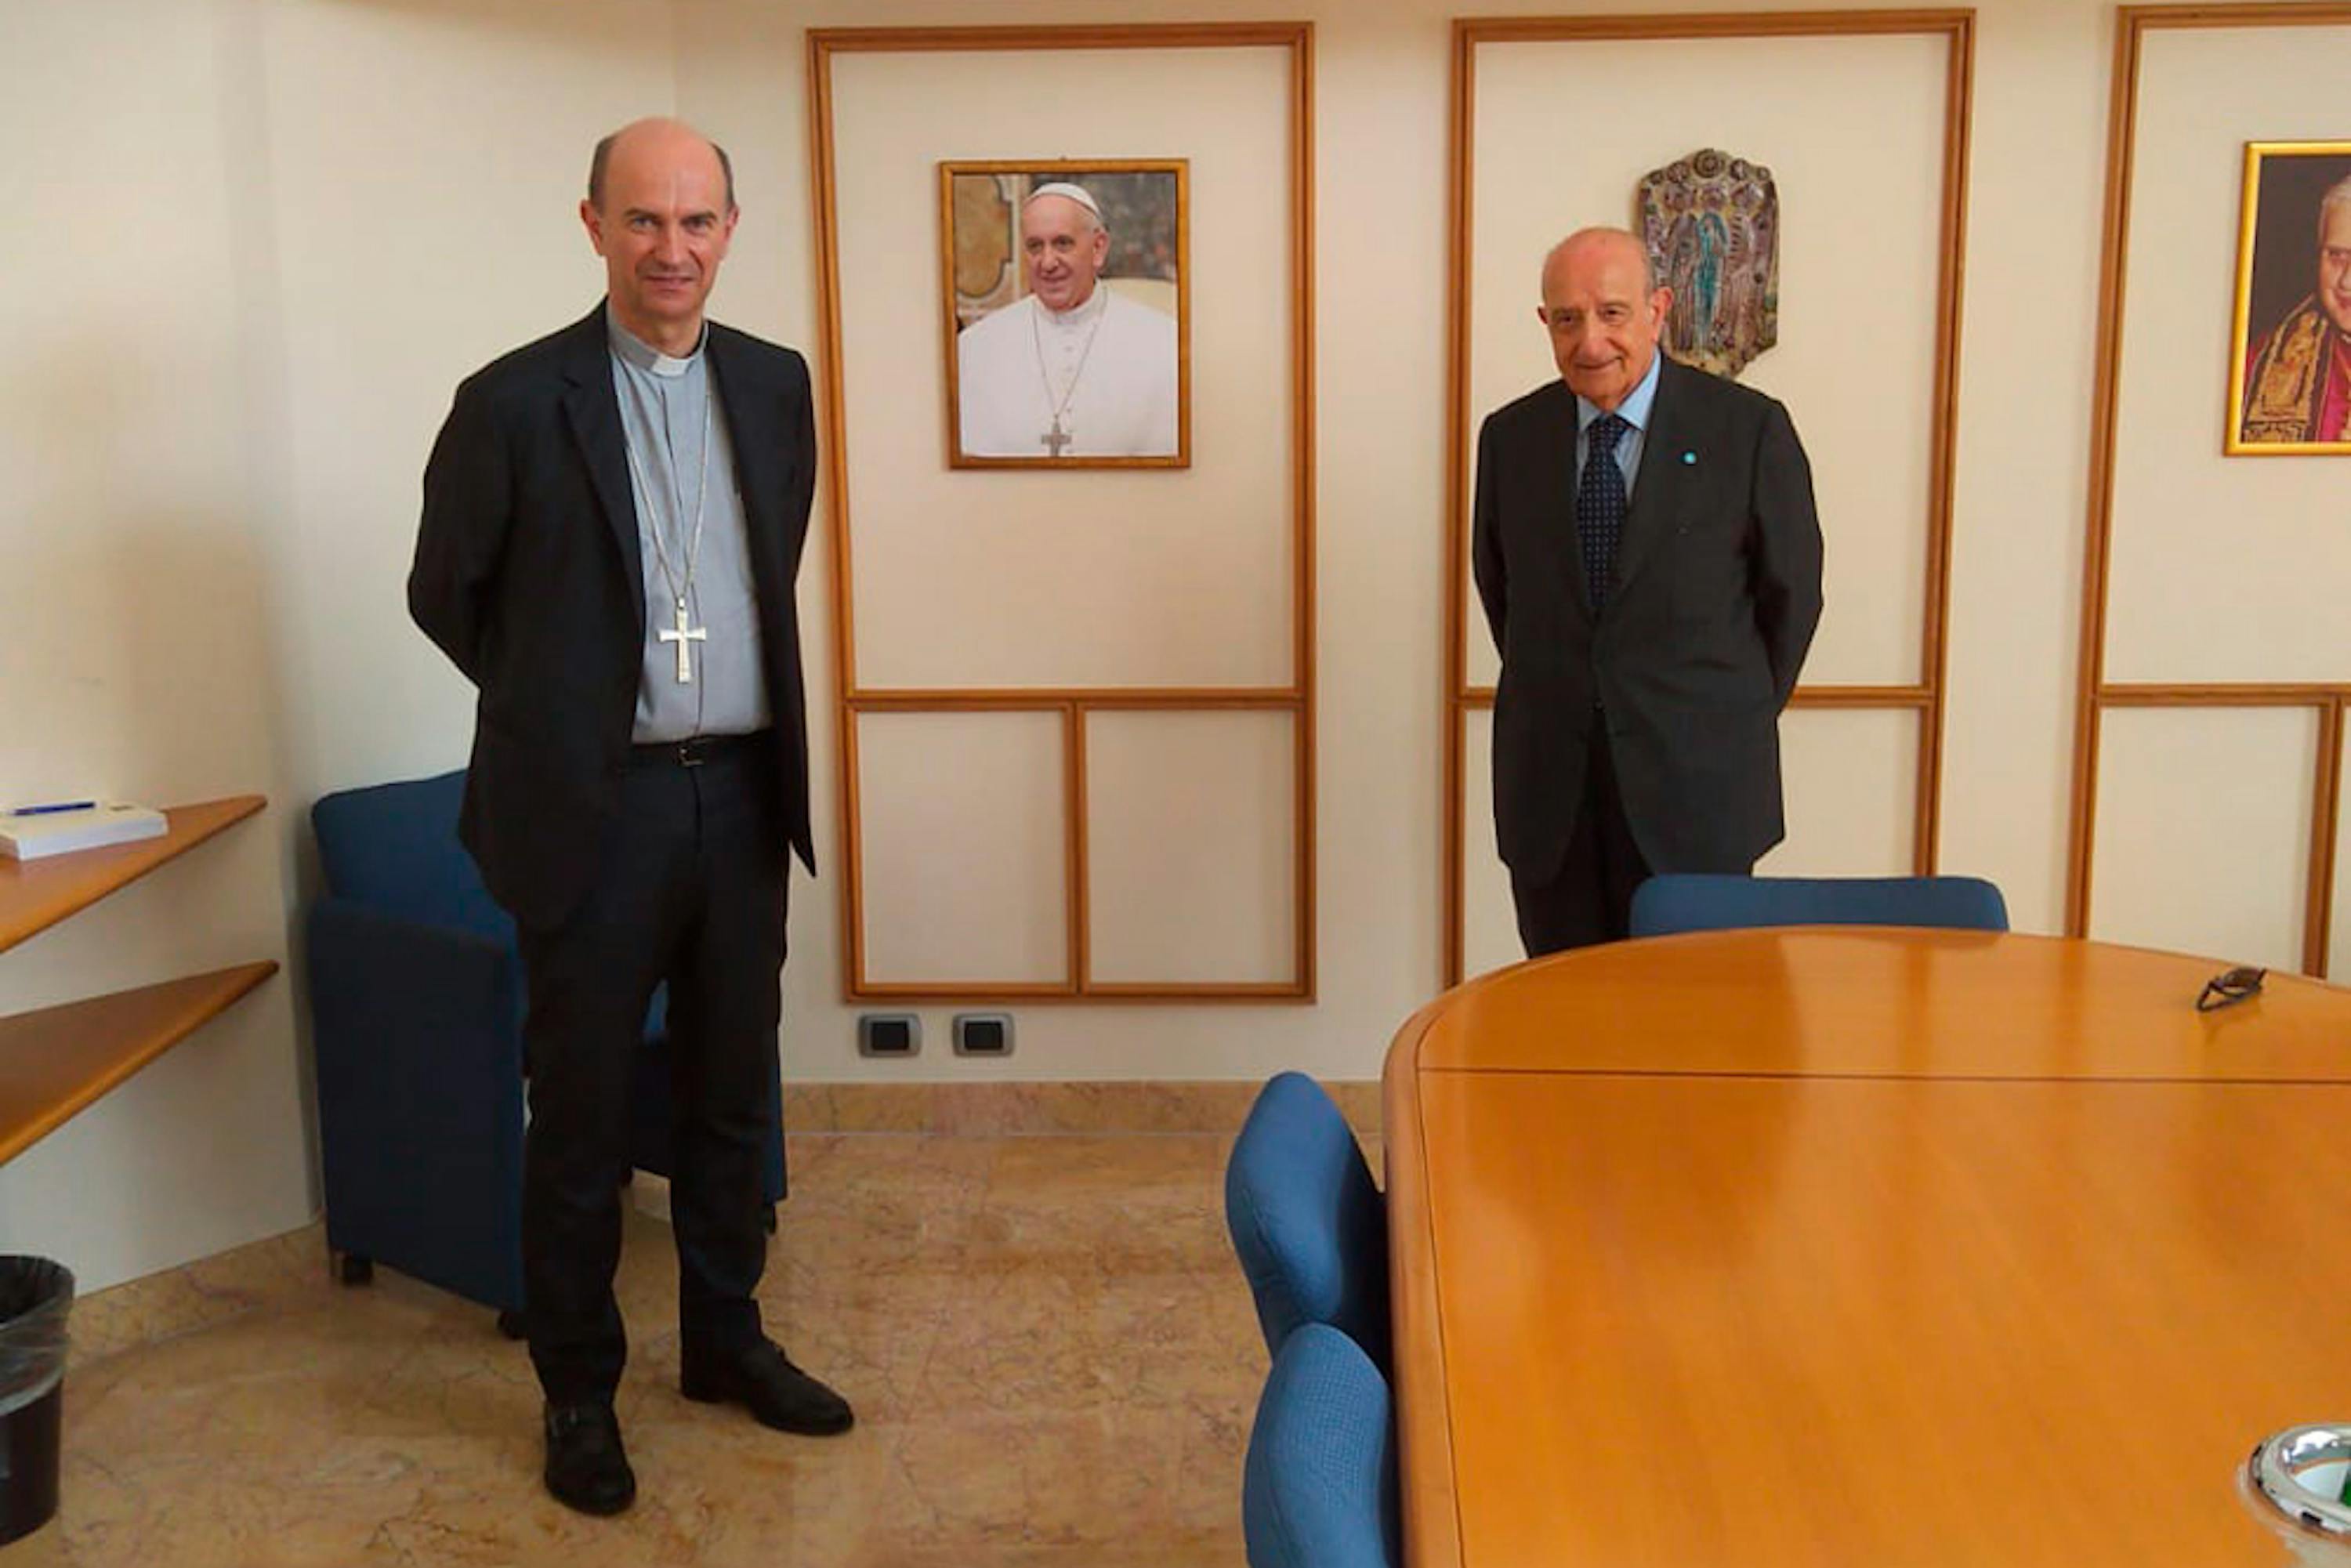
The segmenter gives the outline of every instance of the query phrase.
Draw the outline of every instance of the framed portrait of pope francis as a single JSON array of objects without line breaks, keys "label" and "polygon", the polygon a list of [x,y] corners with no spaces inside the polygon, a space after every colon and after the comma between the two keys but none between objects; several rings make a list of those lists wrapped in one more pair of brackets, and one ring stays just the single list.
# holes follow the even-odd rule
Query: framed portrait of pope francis
[{"label": "framed portrait of pope francis", "polygon": [[2351,141],[2318,142],[2250,142],[2246,149],[2231,346],[2226,454],[2233,455],[2351,455]]},{"label": "framed portrait of pope francis", "polygon": [[1174,159],[1076,162],[944,162],[939,165],[949,465],[956,468],[1187,467],[1189,464],[1188,165]]}]

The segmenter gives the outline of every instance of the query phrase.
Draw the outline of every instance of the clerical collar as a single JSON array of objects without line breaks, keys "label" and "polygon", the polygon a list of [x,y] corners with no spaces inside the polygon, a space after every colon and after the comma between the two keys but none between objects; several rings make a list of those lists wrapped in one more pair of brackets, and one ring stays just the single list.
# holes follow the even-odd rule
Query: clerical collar
[{"label": "clerical collar", "polygon": [[683,358],[669,356],[640,339],[622,325],[609,301],[605,312],[611,351],[630,365],[657,376],[673,379],[684,376],[700,357],[707,341],[708,323],[705,320],[692,353]]},{"label": "clerical collar", "polygon": [[1058,328],[1069,329],[1084,327],[1106,308],[1110,290],[1099,278],[1086,300],[1066,311],[1055,311],[1038,298],[1038,308],[1048,323]]}]

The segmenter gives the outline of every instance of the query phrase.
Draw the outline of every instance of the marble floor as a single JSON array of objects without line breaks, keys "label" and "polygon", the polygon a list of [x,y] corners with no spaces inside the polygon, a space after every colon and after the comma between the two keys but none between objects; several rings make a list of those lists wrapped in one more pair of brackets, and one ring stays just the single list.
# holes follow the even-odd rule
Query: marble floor
[{"label": "marble floor", "polygon": [[[847,1437],[812,1440],[767,1432],[737,1409],[690,1405],[678,1395],[673,1257],[663,1220],[631,1212],[620,1288],[633,1342],[617,1406],[641,1485],[636,1508],[611,1521],[570,1514],[539,1489],[538,1397],[523,1349],[500,1338],[486,1311],[381,1269],[366,1289],[331,1284],[316,1228],[177,1271],[174,1302],[131,1286],[77,1304],[59,1518],[0,1556],[0,1568],[51,1563],[252,1567],[277,1564],[789,1564],[888,1568],[1001,1563],[1006,1568],[1238,1568],[1239,1469],[1265,1355],[1221,1223],[1221,1171],[1230,1138],[1213,1134],[1002,1137],[857,1134],[793,1138],[794,1186],[761,1293],[771,1333],[855,1402],[861,1421]],[[166,1310],[198,1326],[152,1339],[136,1318]]]}]

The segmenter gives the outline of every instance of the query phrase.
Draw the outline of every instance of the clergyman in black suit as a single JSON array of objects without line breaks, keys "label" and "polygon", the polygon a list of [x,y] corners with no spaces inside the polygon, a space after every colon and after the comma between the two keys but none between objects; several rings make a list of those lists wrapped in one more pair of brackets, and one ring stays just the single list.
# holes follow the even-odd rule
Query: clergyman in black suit
[{"label": "clergyman in black suit", "polygon": [[1807,459],[1783,407],[1767,395],[1671,362],[1657,348],[1671,299],[1637,236],[1619,229],[1584,229],[1562,241],[1544,260],[1540,309],[1562,377],[1492,413],[1479,433],[1472,529],[1473,572],[1501,664],[1492,727],[1497,844],[1510,873],[1520,936],[1530,956],[1625,936],[1633,889],[1650,873],[1744,873],[1784,835],[1778,729],[1821,613],[1823,549]]},{"label": "clergyman in black suit", "polygon": [[522,1211],[527,1324],[545,1401],[546,1486],[575,1510],[617,1513],[636,1492],[611,1405],[627,1348],[614,1294],[634,1061],[655,988],[664,984],[676,1067],[672,1217],[679,1259],[682,1391],[692,1399],[741,1403],[768,1426],[831,1434],[852,1424],[848,1403],[790,1363],[766,1335],[754,1293],[767,1258],[760,1173],[774,1103],[789,856],[811,863],[802,680],[793,589],[810,507],[816,457],[808,371],[796,352],[704,319],[704,306],[739,217],[725,153],[684,124],[645,120],[598,145],[580,215],[607,271],[608,295],[583,320],[502,357],[462,383],[431,455],[409,595],[413,617],[477,689],[475,733],[459,831],[494,896],[515,916],[529,998],[524,1041],[530,1078]]}]

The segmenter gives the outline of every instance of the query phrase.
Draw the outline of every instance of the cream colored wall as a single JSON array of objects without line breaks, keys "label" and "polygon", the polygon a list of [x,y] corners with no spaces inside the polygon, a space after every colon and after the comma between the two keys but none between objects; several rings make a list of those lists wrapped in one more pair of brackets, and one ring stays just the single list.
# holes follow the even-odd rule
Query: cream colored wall
[{"label": "cream colored wall", "polygon": [[[1313,1009],[1026,1009],[1016,1071],[1042,1076],[1251,1071],[1278,1060],[1343,1075],[1369,1073],[1387,1032],[1436,983],[1441,597],[1450,8],[1413,0],[1334,1],[1279,11],[1314,21],[1316,32],[1321,1003]],[[1997,0],[1979,8],[1955,475],[1941,862],[1999,881],[2021,929],[2053,931],[2063,920],[2113,9],[2098,0]],[[778,16],[724,0],[680,0],[680,102],[777,180],[773,192],[792,226],[739,246],[729,299],[790,340],[814,342],[819,309],[809,248],[804,27],[1102,20],[1099,12],[1057,3],[991,7],[982,19],[952,6],[833,3]],[[1810,712],[1791,718],[1792,840],[1793,869],[1860,870],[1897,865],[1910,821],[1905,718]],[[2271,884],[2299,874],[2292,859],[2240,869],[2219,898],[2174,874],[2165,887],[2192,921],[2141,920],[2145,939],[2265,952],[2277,941]],[[1823,632],[1823,647],[1855,652],[1836,678],[1900,678],[1890,662],[1911,612],[1873,602]],[[2175,820],[2151,805],[2100,839],[2101,865],[2144,881],[2170,866]],[[801,1051],[843,1049],[836,967],[797,964],[791,991]],[[1861,310],[1814,321],[1789,358],[1839,344],[1865,380],[1887,335]],[[2335,581],[2351,560],[2351,535],[2302,530],[2299,580]],[[1868,92],[1820,95],[1816,112],[1846,120],[1857,148],[1883,141],[1886,119]],[[1157,4],[1120,8],[1120,21],[1255,19],[1266,11]],[[1917,324],[1929,319],[1928,285],[1889,261],[1872,309],[1911,295]],[[1057,148],[1084,122],[1081,83],[1067,110],[1040,110],[1039,145]],[[2299,781],[2265,769],[2272,815],[2307,818]],[[1479,15],[1622,11],[1598,4],[1476,6]],[[2210,751],[2168,763],[2189,780],[2228,764]],[[2199,641],[2190,622],[2167,643],[2179,662],[2192,661]],[[1830,232],[1804,242],[1866,251],[1869,236]],[[1563,207],[1531,230],[1562,229],[1594,214]],[[1557,199],[1531,179],[1523,204],[1537,213]],[[2115,906],[2161,910],[2120,883]],[[2302,618],[2297,639],[2325,641],[2325,621]],[[1907,583],[1917,564],[1896,549],[1886,560]],[[2207,918],[2213,904],[2249,911],[2241,923]],[[2327,483],[2305,464],[2294,484]],[[1488,831],[1473,805],[1473,846]]]},{"label": "cream colored wall", "polygon": [[[2198,302],[2233,297],[2238,249],[2234,225],[2180,224],[2179,213],[2232,209],[2241,195],[2244,141],[2340,139],[2342,62],[2351,57],[2351,23],[2327,27],[2149,31],[2143,40],[2127,258],[2129,290],[2118,343],[2125,372],[2116,423],[2105,673],[2108,682],[2342,682],[2351,675],[2351,622],[2344,606],[2351,476],[2335,459],[2225,457],[2220,435],[2233,416],[2214,366],[2228,364],[2230,319]],[[2105,715],[2088,927],[2092,936],[2212,953],[2291,970],[2304,964],[2319,727],[2312,709],[2111,710]],[[2351,912],[2336,903],[2329,970],[2340,980]]]},{"label": "cream colored wall", "polygon": [[[2325,29],[2167,30],[2150,34],[2144,47],[2123,348],[2128,371],[2119,416],[2106,678],[2115,682],[2340,682],[2351,677],[2351,626],[2342,573],[2304,570],[2296,563],[2343,559],[2351,511],[2351,473],[2336,459],[2224,457],[2217,434],[2227,423],[2225,384],[2205,372],[2229,357],[2229,313],[2199,310],[2199,301],[2232,297],[2238,256],[2236,225],[2184,225],[2181,212],[2233,212],[2241,197],[2243,141],[2343,139],[2346,67],[2351,64],[2351,26]],[[2316,265],[2314,234],[2302,259],[2307,285]]]},{"label": "cream colored wall", "polygon": [[502,351],[568,324],[599,303],[604,278],[576,214],[593,141],[616,122],[673,107],[670,21],[664,0],[422,0],[369,5],[277,0],[255,7],[273,227],[277,383],[257,414],[281,459],[268,465],[277,568],[301,591],[287,595],[287,637],[302,652],[287,711],[287,747],[303,803],[329,789],[463,766],[470,736],[471,690],[409,622],[404,599],[424,458],[460,379]]},{"label": "cream colored wall", "polygon": [[[1824,536],[1824,614],[1802,671],[1805,686],[1921,685],[1936,423],[1938,316],[1928,294],[1885,287],[1886,278],[1933,279],[1940,269],[1949,34],[1916,31],[1886,35],[1482,42],[1477,47],[1465,426],[1473,433],[1488,411],[1557,376],[1548,338],[1534,320],[1534,265],[1572,219],[1625,222],[1635,180],[1698,149],[1688,119],[1644,115],[1663,80],[1708,101],[1703,142],[1768,161],[1782,207],[1777,345],[1742,371],[1740,380],[1787,403],[1808,449]],[[1912,869],[1920,715],[1914,710],[1796,710],[1782,723],[1787,835],[1758,865],[1764,874],[1902,874]],[[1507,874],[1494,849],[1489,770],[1490,716],[1464,716],[1464,972],[1475,974],[1520,958]],[[1469,578],[1466,539],[1462,565],[1464,666],[1470,683],[1491,688],[1499,664]],[[1555,204],[1527,204],[1519,193],[1548,189]],[[1834,120],[1818,112],[1832,99],[1845,111]]]},{"label": "cream colored wall", "polygon": [[1980,11],[1957,448],[1941,852],[1943,867],[1991,876],[2001,884],[2020,929],[2054,932],[2064,918],[2086,476],[2091,420],[2113,8],[2086,0],[2062,5],[2011,0]]},{"label": "cream colored wall", "polygon": [[[262,453],[249,415],[266,369],[255,327],[268,300],[267,192],[238,157],[255,78],[241,16],[214,6],[125,0],[99,6],[9,6],[0,14],[0,54],[16,67],[0,105],[0,137],[18,152],[1,187],[14,237],[0,300],[0,800],[101,793],[164,804],[261,790],[274,810],[0,958],[0,1013],[50,1005],[286,953],[282,715],[298,660],[273,538],[257,522]],[[289,977],[282,976],[0,1171],[0,1249],[57,1256],[92,1288],[301,1224],[314,1209]]]},{"label": "cream colored wall", "polygon": [[[99,789],[162,802],[265,791],[270,812],[0,960],[0,1011],[39,1006],[298,948],[307,805],[331,787],[462,764],[467,714],[462,685],[408,625],[402,598],[422,457],[458,375],[518,339],[584,312],[601,292],[569,207],[596,133],[673,93],[669,11],[662,3],[325,5],[298,0],[101,0],[101,4],[0,9],[0,57],[41,66],[17,74],[0,115],[22,157],[7,188],[21,235],[0,302],[9,369],[0,376],[0,516],[13,562],[0,588],[0,800]],[[0,1171],[0,1247],[59,1256],[93,1289],[300,1225],[317,1211],[308,1078],[293,975],[285,975]]]},{"label": "cream colored wall", "polygon": [[[828,889],[814,945],[804,898],[796,922],[788,1061],[814,1077],[996,1071],[1046,1077],[1247,1074],[1280,1062],[1342,1076],[1369,1076],[1390,1031],[1437,984],[1447,273],[1449,10],[1393,0],[1284,8],[1316,22],[1320,797],[1320,1003],[1312,1009],[1026,1009],[1019,1055],[1010,1063],[871,1068],[847,1054],[849,1010],[837,1006],[837,902]],[[1943,861],[2000,881],[2023,928],[2051,930],[2061,918],[2110,22],[2106,6],[2019,2],[1981,12],[1957,485]],[[972,20],[953,8],[881,3],[762,15],[721,0],[680,5],[680,100],[765,180],[787,225],[739,239],[726,289],[735,318],[806,344],[820,322],[809,240],[804,26],[908,26]],[[1907,824],[1907,798],[1873,728],[1854,794],[1872,842]],[[1123,8],[1119,20],[1246,19],[1266,12],[1165,5]],[[1074,5],[991,7],[989,23],[1097,19]],[[1488,6],[1538,15],[1621,6]],[[802,585],[804,604],[823,590],[818,556]],[[1050,111],[1040,121],[1040,146],[1062,144]],[[951,1009],[925,1009],[935,1040]],[[1837,777],[1832,736],[1819,773]],[[1569,227],[1588,214],[1560,211],[1552,226]]]},{"label": "cream colored wall", "polygon": [[[1092,81],[1102,102],[1083,123],[1040,136],[1034,107],[1056,78],[1050,57],[968,53],[847,55],[834,61],[844,382],[851,434],[857,670],[866,688],[1281,686],[1290,682],[1290,401],[1285,356],[1292,308],[1280,235],[1290,196],[1279,157],[1288,132],[1288,51],[1262,48],[1184,50],[1162,60],[1134,51],[1089,52],[1057,63]],[[1190,157],[1190,285],[1195,300],[1190,339],[1192,465],[1181,472],[952,472],[942,459],[945,359],[940,341],[936,164],[939,158],[1137,155],[1155,148]],[[1214,104],[1220,134],[1203,141],[1193,131],[1201,104]]]},{"label": "cream colored wall", "polygon": [[[1436,985],[1436,570],[1443,454],[1434,443],[1444,350],[1432,301],[1444,267],[1441,213],[1446,26],[1441,14],[1352,6],[1346,27],[1318,21],[1319,388],[1318,505],[1321,561],[1321,1003],[1303,1007],[1030,1007],[1018,1009],[1019,1053],[1004,1064],[940,1060],[952,1008],[925,1008],[926,1057],[875,1069],[851,1054],[852,1009],[839,1005],[838,885],[798,902],[787,988],[787,1071],[809,1077],[1243,1077],[1293,1064],[1338,1077],[1372,1077],[1392,1030]],[[803,27],[969,21],[950,9],[838,5],[782,16],[695,2],[681,6],[681,103],[760,174],[758,225],[739,235],[726,285],[732,319],[798,343],[814,343],[820,320],[810,236]],[[1059,152],[1082,135],[1082,85],[1066,110],[1040,111],[1037,144]],[[801,584],[812,627],[827,621],[829,551],[813,550]],[[1188,10],[1165,5],[1123,8],[1119,19],[1249,19],[1239,6]],[[818,737],[820,812],[836,822],[831,725]],[[1132,861],[1150,862],[1165,834],[1140,830],[1124,847]],[[987,22],[1048,20],[1050,9],[991,6]],[[1279,888],[1280,880],[1236,864],[1217,874]],[[1236,944],[1253,955],[1268,946],[1261,930]],[[812,677],[831,663],[813,643]],[[927,294],[911,308],[932,319]]]},{"label": "cream colored wall", "polygon": [[[0,960],[0,1006],[22,1007],[280,949],[294,903],[274,906],[298,813],[325,789],[456,765],[470,727],[465,691],[407,623],[401,601],[423,455],[457,377],[496,351],[576,317],[601,285],[570,209],[593,135],[633,113],[680,109],[735,153],[746,213],[716,303],[725,319],[815,350],[820,320],[811,244],[804,26],[1259,17],[1262,11],[1152,0],[1110,8],[1054,0],[976,8],[879,0],[775,7],[742,0],[111,0],[0,12],[0,50],[44,67],[20,75],[1,111],[20,147],[70,148],[68,158],[15,161],[10,208],[35,230],[0,295],[5,535],[17,559],[0,626],[0,795],[80,783],[176,797],[266,787],[275,818]],[[1341,1078],[1372,1076],[1391,1030],[1437,984],[1449,13],[1436,0],[1326,0],[1280,11],[1316,21],[1321,1001],[1313,1007],[1024,1008],[1011,1061],[968,1064],[944,1055],[947,1009],[927,1009],[929,1052],[912,1065],[862,1062],[840,990],[839,840],[828,548],[812,549],[800,584],[816,715],[816,810],[827,879],[796,888],[785,1052],[793,1077],[1249,1077],[1287,1064]],[[2095,0],[1999,0],[1980,9],[1957,482],[1943,862],[1998,879],[2022,927],[2049,930],[2061,915],[2112,10]],[[68,1253],[99,1283],[286,1227],[308,1211],[291,985],[282,980],[0,1175],[0,1244]],[[2152,811],[2109,827],[2102,865],[2162,864],[2169,819]],[[1086,113],[1081,83],[1038,115],[1040,146]],[[2314,538],[2314,576],[2351,566],[2351,534]],[[2289,768],[2308,745],[2265,730],[2253,739]],[[2167,767],[2220,768],[2222,759],[2172,749]]]},{"label": "cream colored wall", "polygon": [[[1768,157],[1782,205],[1777,345],[1742,371],[1740,380],[1787,402],[1809,451],[1826,541],[1825,614],[1804,666],[1808,685],[1902,685],[1919,683],[1937,320],[1928,298],[1885,280],[1934,278],[1940,247],[1946,37],[1916,32],[1884,36],[1487,43],[1479,47],[1468,418],[1472,432],[1485,413],[1557,376],[1548,337],[1534,319],[1539,261],[1565,227],[1581,221],[1625,223],[1635,178],[1707,145]],[[1490,687],[1499,665],[1471,589],[1465,593],[1466,665],[1471,681]],[[1704,115],[1642,118],[1664,79],[1722,103]],[[1822,117],[1819,103],[1835,95],[1853,119]],[[1546,188],[1551,201],[1527,203],[1517,193]]]}]

